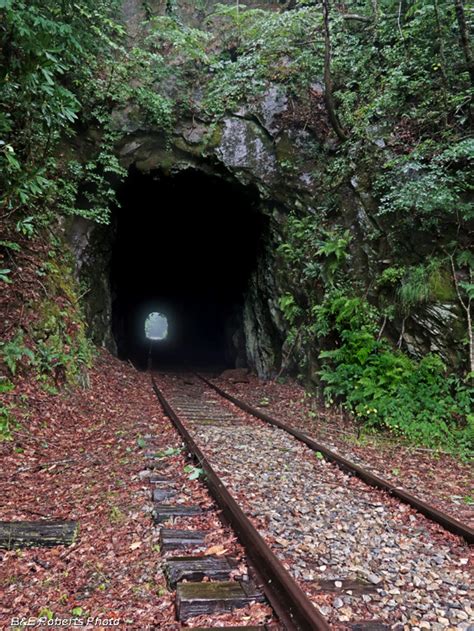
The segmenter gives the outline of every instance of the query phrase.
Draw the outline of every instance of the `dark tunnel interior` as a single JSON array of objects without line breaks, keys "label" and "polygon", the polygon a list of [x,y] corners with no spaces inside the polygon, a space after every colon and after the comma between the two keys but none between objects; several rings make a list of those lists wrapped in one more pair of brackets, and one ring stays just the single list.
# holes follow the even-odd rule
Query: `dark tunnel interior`
[{"label": "dark tunnel interior", "polygon": [[[115,237],[111,261],[112,327],[120,359],[130,359],[137,367],[146,368],[150,349],[154,369],[224,368],[242,364],[242,349],[236,341],[241,335],[243,301],[249,278],[256,265],[265,229],[264,217],[258,210],[258,191],[194,170],[188,170],[174,176],[166,176],[159,172],[144,174],[132,167],[119,193],[120,207],[114,213]],[[165,340],[150,342],[145,335],[145,320],[150,312],[159,312],[168,319],[168,334]]]}]

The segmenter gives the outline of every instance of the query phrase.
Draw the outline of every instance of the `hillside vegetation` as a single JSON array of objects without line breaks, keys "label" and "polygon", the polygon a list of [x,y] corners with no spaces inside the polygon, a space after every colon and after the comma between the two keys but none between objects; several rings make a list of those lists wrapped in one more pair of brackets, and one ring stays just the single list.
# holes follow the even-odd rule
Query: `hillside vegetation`
[{"label": "hillside vegetation", "polygon": [[[183,119],[202,119],[212,133],[230,111],[245,117],[272,84],[284,93],[288,105],[279,125],[309,134],[299,154],[286,149],[280,137],[277,154],[280,179],[297,191],[302,174],[316,182],[311,209],[285,193],[285,219],[275,236],[279,308],[287,330],[279,363],[319,389],[328,405],[339,404],[369,428],[387,428],[415,442],[468,454],[474,437],[473,391],[474,365],[474,278],[472,182],[472,92],[474,73],[468,9],[462,0],[403,0],[291,1],[277,11],[234,3],[218,4],[208,18],[192,26],[182,20],[179,0],[169,2],[161,13],[146,1],[141,37],[130,38],[120,17],[120,0],[0,0],[0,173],[2,329],[1,357],[6,372],[0,388],[12,392],[17,375],[31,371],[50,389],[87,381],[86,368],[94,360],[80,303],[86,289],[78,283],[61,231],[73,215],[107,225],[119,182],[127,176],[115,149],[123,133],[118,122],[123,111],[167,137]],[[413,330],[428,313],[441,320],[452,335],[445,344],[434,327],[430,344],[422,346]],[[353,231],[348,219],[348,194],[361,201],[363,233]],[[14,423],[15,407],[3,406],[0,432],[7,438]],[[308,173],[306,157],[310,153],[319,166]]]}]

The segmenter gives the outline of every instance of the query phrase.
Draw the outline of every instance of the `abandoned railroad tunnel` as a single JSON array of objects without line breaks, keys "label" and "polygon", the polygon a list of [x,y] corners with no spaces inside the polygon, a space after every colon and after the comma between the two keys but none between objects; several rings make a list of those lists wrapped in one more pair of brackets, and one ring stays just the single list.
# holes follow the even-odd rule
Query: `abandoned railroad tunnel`
[{"label": "abandoned railroad tunnel", "polygon": [[[143,173],[132,167],[119,193],[120,206],[114,213],[114,231],[110,271],[110,283],[112,302],[112,330],[119,357],[133,362],[137,367],[145,368],[150,355],[153,367],[158,369],[197,368],[225,368],[246,364],[243,324],[243,308],[250,277],[256,266],[267,228],[264,215],[259,211],[259,196],[255,189],[192,169],[170,176],[158,171]],[[145,322],[150,313],[158,313],[166,318],[168,330],[165,339],[150,341],[145,334]]]}]

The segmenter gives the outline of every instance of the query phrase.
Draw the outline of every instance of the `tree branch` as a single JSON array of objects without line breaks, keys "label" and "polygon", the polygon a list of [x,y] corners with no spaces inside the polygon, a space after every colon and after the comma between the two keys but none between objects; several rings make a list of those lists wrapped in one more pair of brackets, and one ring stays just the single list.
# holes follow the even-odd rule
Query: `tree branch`
[{"label": "tree branch", "polygon": [[322,0],[323,10],[324,34],[325,49],[324,68],[325,95],[324,96],[326,108],[331,125],[338,138],[342,141],[348,140],[348,135],[342,127],[339,121],[333,95],[333,88],[331,70],[331,42],[330,35],[329,12],[329,0]]}]

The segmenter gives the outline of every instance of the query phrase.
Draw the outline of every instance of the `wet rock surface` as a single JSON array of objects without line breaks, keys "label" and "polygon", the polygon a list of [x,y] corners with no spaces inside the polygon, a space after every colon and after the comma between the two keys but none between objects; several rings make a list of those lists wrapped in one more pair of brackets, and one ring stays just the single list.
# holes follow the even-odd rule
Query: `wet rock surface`
[{"label": "wet rock surface", "polygon": [[228,117],[223,122],[222,140],[217,150],[217,154],[221,159],[224,165],[237,170],[250,171],[252,175],[252,180],[256,176],[264,182],[272,183],[277,174],[277,167],[276,160],[271,143],[263,130],[255,122],[235,117]]}]

